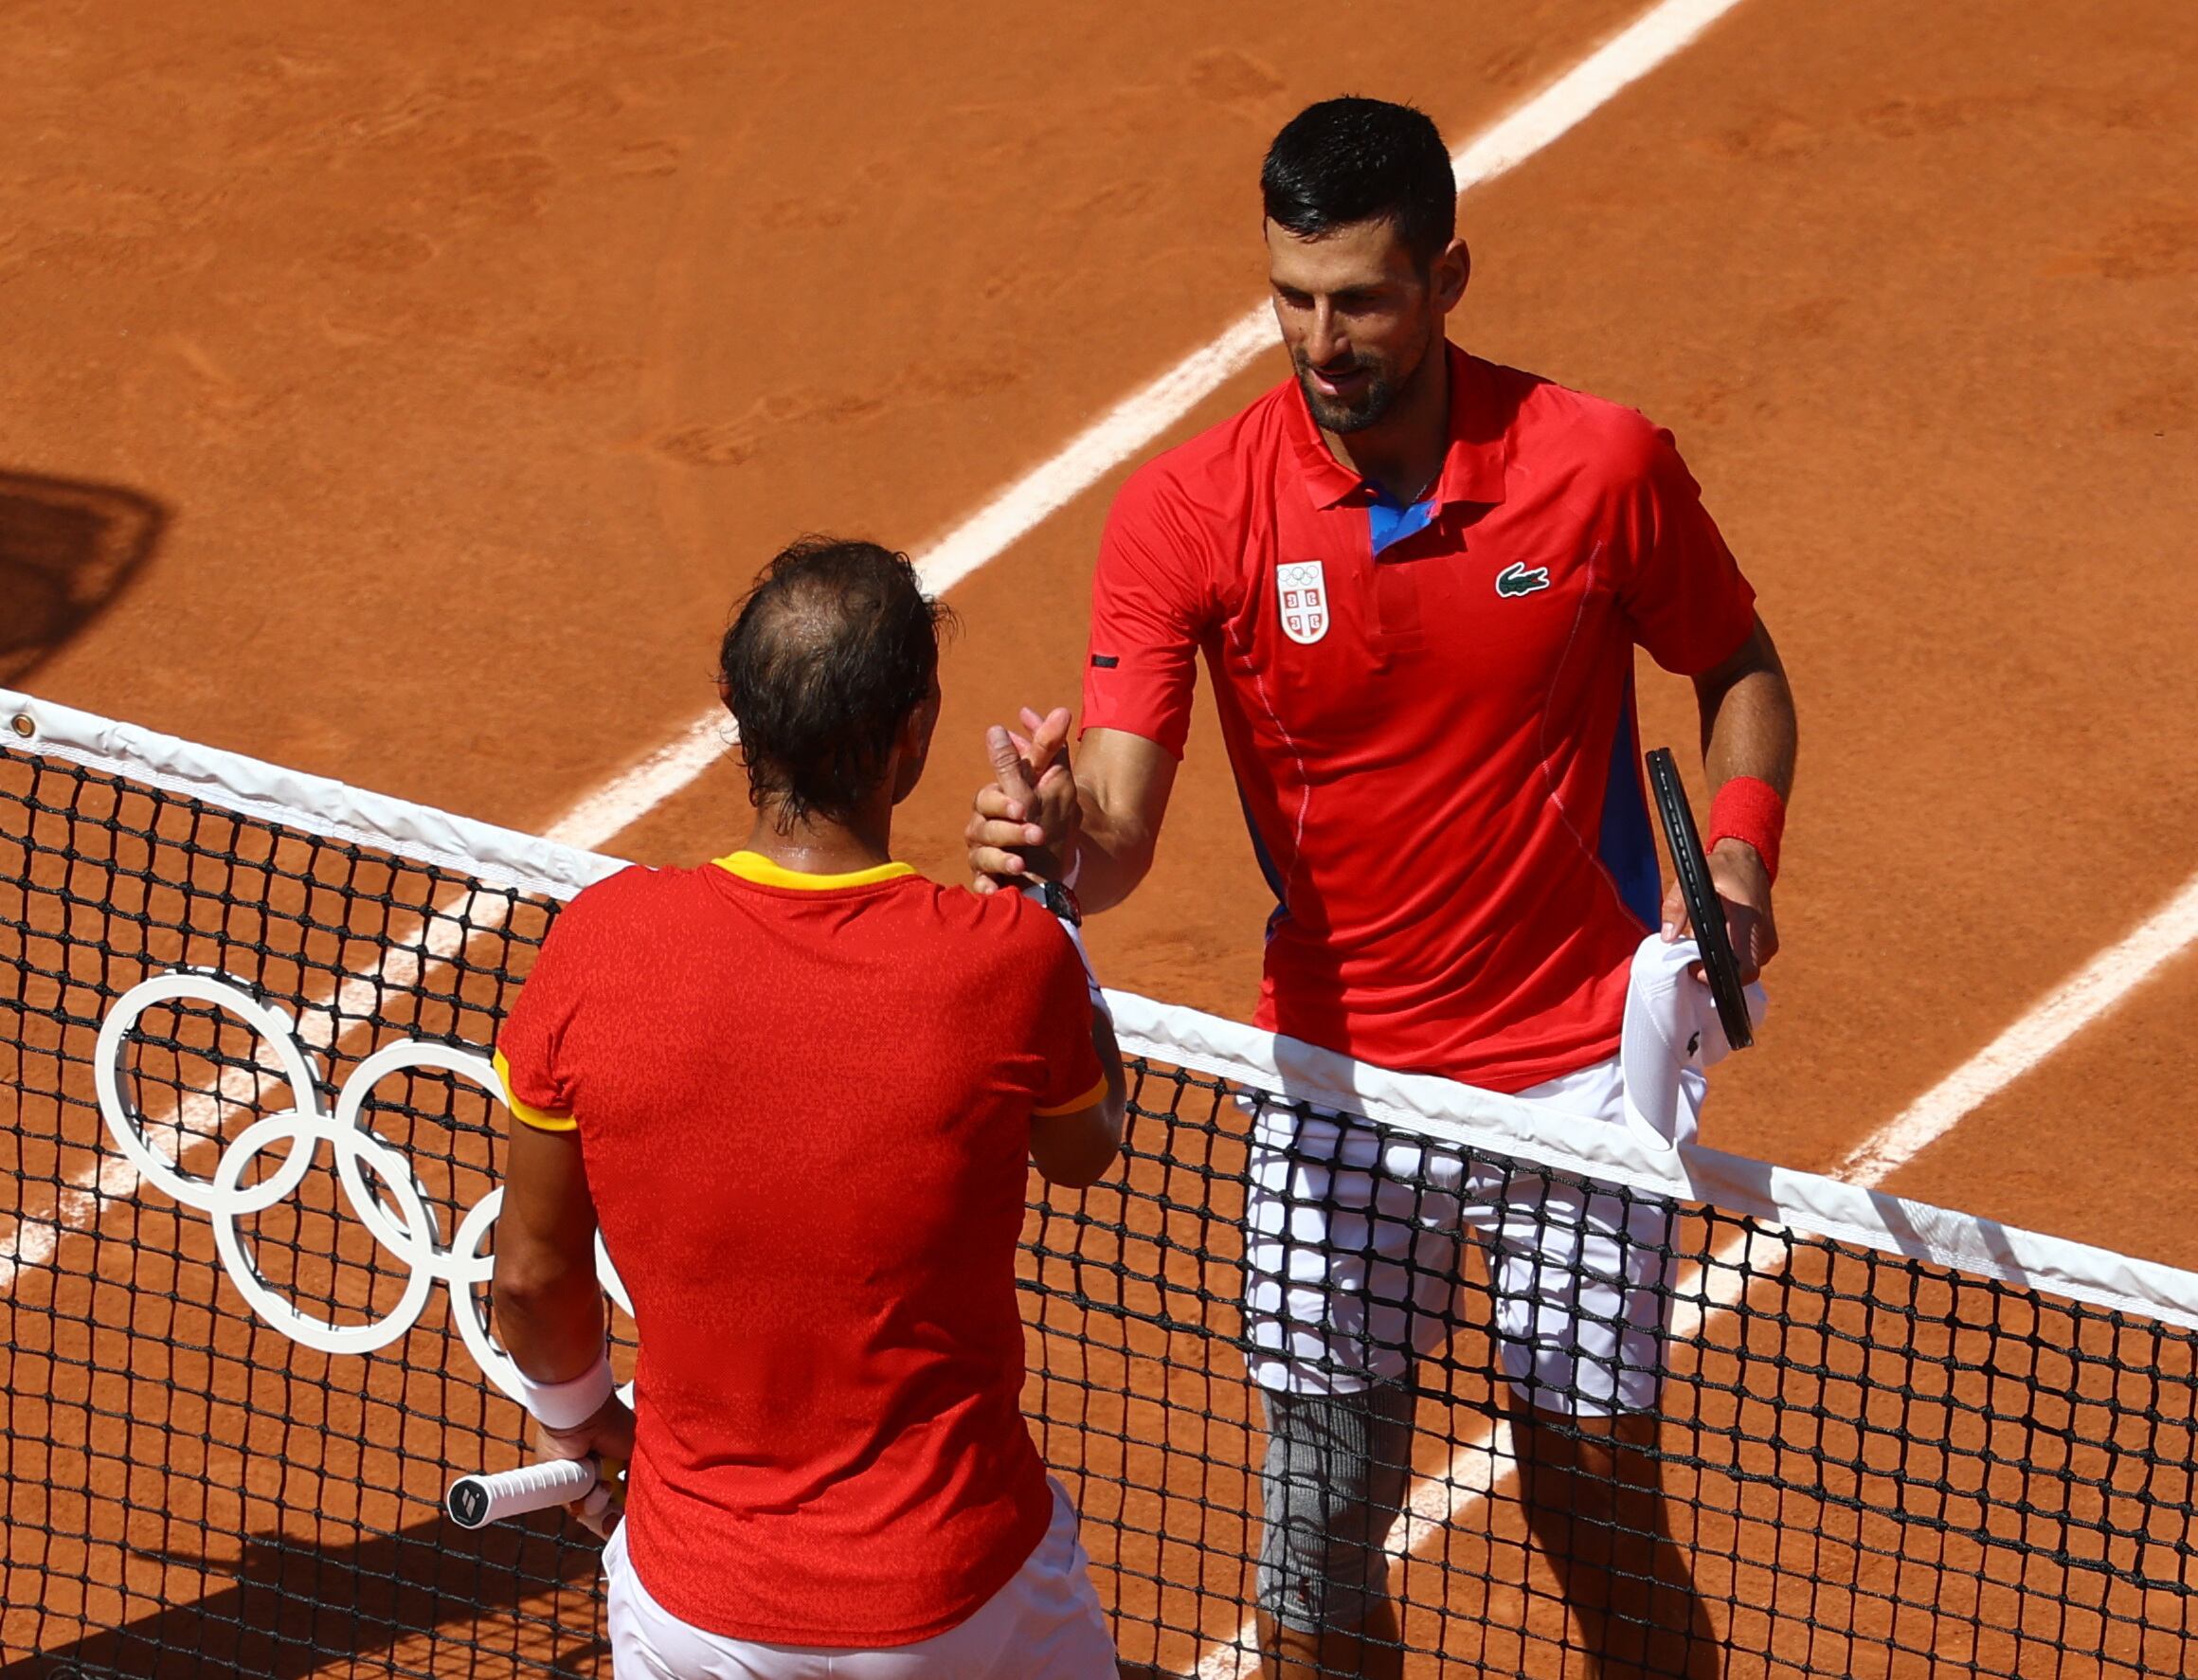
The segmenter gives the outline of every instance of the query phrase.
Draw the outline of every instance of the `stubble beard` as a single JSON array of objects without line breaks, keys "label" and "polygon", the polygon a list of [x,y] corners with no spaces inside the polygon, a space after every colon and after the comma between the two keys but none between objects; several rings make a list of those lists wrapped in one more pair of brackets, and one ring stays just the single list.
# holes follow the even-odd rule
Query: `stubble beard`
[{"label": "stubble beard", "polygon": [[1366,389],[1356,401],[1346,402],[1324,394],[1315,385],[1313,370],[1301,354],[1293,354],[1294,369],[1307,406],[1318,426],[1334,434],[1346,435],[1369,429],[1384,420],[1405,388],[1425,362],[1429,347],[1424,344],[1407,372],[1397,375],[1393,365],[1360,363],[1360,370],[1370,373]]},{"label": "stubble beard", "polygon": [[1398,384],[1379,370],[1372,370],[1365,392],[1352,403],[1328,396],[1317,388],[1311,369],[1302,359],[1297,365],[1298,381],[1309,410],[1320,428],[1342,436],[1376,426],[1384,418],[1396,398]]}]

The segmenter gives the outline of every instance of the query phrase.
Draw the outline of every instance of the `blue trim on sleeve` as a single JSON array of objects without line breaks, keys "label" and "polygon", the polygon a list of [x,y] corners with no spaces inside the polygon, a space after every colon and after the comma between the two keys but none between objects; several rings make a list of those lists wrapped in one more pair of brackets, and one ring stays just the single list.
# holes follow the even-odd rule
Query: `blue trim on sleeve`
[{"label": "blue trim on sleeve", "polygon": [[1622,901],[1647,930],[1659,927],[1662,896],[1660,869],[1641,768],[1633,684],[1629,676],[1609,767],[1598,840],[1598,855],[1617,885]]}]

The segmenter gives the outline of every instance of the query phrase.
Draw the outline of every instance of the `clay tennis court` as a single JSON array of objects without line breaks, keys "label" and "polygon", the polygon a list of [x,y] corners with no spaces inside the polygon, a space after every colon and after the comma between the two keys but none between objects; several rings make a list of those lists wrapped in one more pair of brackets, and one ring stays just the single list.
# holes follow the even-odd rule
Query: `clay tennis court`
[{"label": "clay tennis court", "polygon": [[[0,168],[0,308],[14,324],[0,421],[0,530],[9,533],[0,679],[54,699],[528,830],[540,830],[694,723],[729,603],[784,537],[816,527],[876,536],[919,551],[1048,461],[1092,419],[1230,326],[1261,294],[1253,179],[1264,141],[1305,100],[1345,89],[1416,100],[1461,145],[1645,10],[1627,3],[1427,6],[1112,9],[1103,15],[994,7],[286,9],[82,6],[0,20],[12,142]],[[2198,867],[2191,532],[2198,527],[2198,349],[2188,325],[2198,244],[2198,57],[2180,8],[2155,0],[2064,8],[1742,0],[1697,39],[1463,203],[1477,275],[1453,332],[1470,349],[1633,404],[1672,428],[1755,584],[1794,680],[1806,736],[1764,1046],[1723,1074],[1704,1134],[1721,1148],[1827,1172],[2180,891]],[[2198,1265],[2187,1124],[2197,962],[2180,944],[2117,976],[2128,1000],[1945,1126],[1883,1181],[1901,1193],[2184,1266]],[[959,581],[940,750],[898,835],[911,862],[950,878],[985,723],[1076,695],[1090,560],[1107,498],[1142,448]],[[1266,897],[1203,707],[1154,876],[1091,940],[1108,984],[1239,1018],[1250,1012]],[[736,771],[721,766],[604,841],[648,862],[712,857],[746,817]],[[1223,416],[1283,375],[1279,352],[1213,388],[1162,443]],[[1694,732],[1685,684],[1644,674],[1645,736],[1685,747]]]}]

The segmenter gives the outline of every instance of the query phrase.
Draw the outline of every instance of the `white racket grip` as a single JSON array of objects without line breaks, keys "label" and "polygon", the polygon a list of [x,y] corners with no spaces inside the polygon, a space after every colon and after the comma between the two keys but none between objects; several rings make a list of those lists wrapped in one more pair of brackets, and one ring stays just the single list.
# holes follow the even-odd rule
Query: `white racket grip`
[{"label": "white racket grip", "polygon": [[448,1515],[462,1527],[473,1529],[537,1510],[563,1506],[586,1497],[597,1486],[600,1472],[593,1459],[544,1460],[501,1472],[462,1476],[452,1483],[445,1497]]}]

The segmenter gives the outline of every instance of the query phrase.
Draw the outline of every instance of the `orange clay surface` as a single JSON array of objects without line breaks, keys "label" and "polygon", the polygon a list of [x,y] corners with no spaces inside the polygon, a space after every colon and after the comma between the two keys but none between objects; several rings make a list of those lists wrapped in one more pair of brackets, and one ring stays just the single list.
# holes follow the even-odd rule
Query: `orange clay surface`
[{"label": "orange clay surface", "polygon": [[[10,670],[33,693],[519,827],[540,827],[698,714],[729,605],[779,542],[822,528],[917,550],[1260,296],[1254,173],[1265,139],[1306,99],[1347,89],[1419,101],[1456,143],[1560,71],[1635,12],[1630,0],[1038,9],[1001,4],[165,6],[91,2],[13,9],[1,19],[0,474],[127,501],[151,551]],[[2178,0],[2012,7],[1985,0],[1748,0],[1698,45],[1462,208],[1477,272],[1452,334],[1469,349],[1635,405],[1672,428],[1759,593],[1798,692],[1804,740],[1763,1046],[1721,1075],[1707,1141],[1802,1167],[1826,1168],[2182,884],[2198,864],[2198,47]],[[2198,1159],[2188,1147],[2198,969],[2190,956],[1894,1176],[1891,1188],[2018,1223],[2198,1267]],[[1076,696],[1094,540],[1118,472],[959,587],[940,746],[896,838],[919,867],[950,878],[986,723]],[[1212,720],[1202,708],[1153,877],[1091,936],[1108,983],[1240,1017],[1250,1010],[1266,905]],[[726,849],[748,821],[738,772],[726,766],[615,840],[626,857],[685,862]],[[1695,728],[1686,684],[1644,673],[1645,735],[1685,747]],[[1279,352],[1207,401],[1178,435],[1221,418],[1284,374]]]}]

